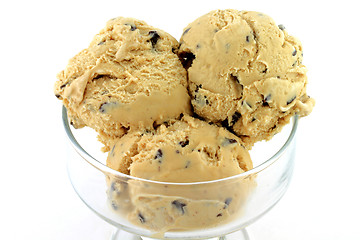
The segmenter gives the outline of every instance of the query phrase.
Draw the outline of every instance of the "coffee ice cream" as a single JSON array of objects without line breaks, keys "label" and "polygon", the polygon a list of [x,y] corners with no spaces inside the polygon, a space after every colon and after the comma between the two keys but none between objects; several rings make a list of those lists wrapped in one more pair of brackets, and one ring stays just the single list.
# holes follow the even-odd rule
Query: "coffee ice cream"
[{"label": "coffee ice cream", "polygon": [[314,100],[306,94],[307,79],[306,74],[306,67],[302,64],[303,50],[300,41],[288,34],[283,25],[276,25],[273,19],[263,13],[248,11],[241,11],[228,9],[212,11],[197,19],[186,27],[180,40],[180,49],[179,54],[188,73],[189,87],[192,105],[196,114],[208,121],[220,124],[236,134],[243,140],[247,147],[251,148],[256,141],[268,140],[284,126],[293,115],[305,116],[310,113],[314,105]]}]

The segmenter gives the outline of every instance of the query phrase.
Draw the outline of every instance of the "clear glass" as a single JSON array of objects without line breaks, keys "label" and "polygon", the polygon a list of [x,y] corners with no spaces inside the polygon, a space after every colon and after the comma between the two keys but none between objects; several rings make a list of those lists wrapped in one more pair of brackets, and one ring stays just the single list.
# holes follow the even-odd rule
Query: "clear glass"
[{"label": "clear glass", "polygon": [[257,143],[250,152],[254,165],[253,169],[244,173],[224,179],[205,182],[189,183],[177,183],[157,182],[137,178],[120,173],[106,166],[106,155],[100,151],[101,145],[96,139],[96,133],[88,128],[74,130],[69,123],[65,107],[63,107],[63,123],[68,137],[75,151],[71,151],[68,160],[68,171],[71,182],[76,192],[85,204],[101,218],[116,227],[112,239],[119,239],[123,240],[132,239],[224,239],[233,240],[250,239],[245,228],[266,213],[281,199],[289,184],[293,170],[295,150],[295,136],[299,117],[294,117],[288,125],[270,141]]}]

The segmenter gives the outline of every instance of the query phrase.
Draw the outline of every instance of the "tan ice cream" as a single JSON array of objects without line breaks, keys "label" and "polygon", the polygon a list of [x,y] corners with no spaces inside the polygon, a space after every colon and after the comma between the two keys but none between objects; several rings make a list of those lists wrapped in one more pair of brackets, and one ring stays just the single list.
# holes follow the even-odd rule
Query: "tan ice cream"
[{"label": "tan ice cream", "polygon": [[282,25],[277,26],[271,18],[262,13],[232,10],[215,10],[199,18],[185,28],[179,44],[172,36],[139,20],[121,17],[110,20],[88,47],[72,58],[66,68],[58,74],[58,80],[55,85],[55,93],[67,108],[69,119],[76,129],[87,125],[99,132],[99,140],[105,144],[104,151],[108,151],[107,166],[131,177],[107,176],[109,202],[116,216],[125,217],[132,223],[156,232],[210,228],[227,222],[239,216],[245,208],[250,193],[256,185],[253,175],[239,176],[222,181],[217,180],[244,173],[253,167],[248,151],[256,141],[268,140],[284,126],[293,115],[306,116],[312,111],[315,101],[306,94],[307,79],[305,67],[302,63],[302,46],[297,39],[289,35]]},{"label": "tan ice cream", "polygon": [[[109,167],[134,177],[156,181],[176,183],[188,183],[208,181],[229,177],[242,173],[252,168],[252,163],[249,154],[238,137],[224,129],[185,115],[181,120],[161,125],[155,131],[141,132],[132,132],[119,139],[109,153],[107,163]],[[241,204],[245,202],[252,182],[249,178],[219,184],[210,184],[206,187],[194,185],[191,189],[171,186],[166,187],[142,183],[129,183],[128,190],[133,207],[128,214],[132,222],[142,225],[152,230],[161,231],[179,229],[194,229],[210,227],[222,223],[241,210]],[[123,204],[118,202],[125,200],[121,197],[118,198],[115,189],[116,183],[113,179],[110,193],[112,205],[118,206]]]},{"label": "tan ice cream", "polygon": [[72,123],[77,128],[87,125],[100,133],[100,139],[107,147],[103,150],[107,150],[113,138],[121,136],[130,129],[137,129],[152,128],[153,124],[159,124],[170,119],[178,118],[180,113],[190,113],[190,101],[187,90],[186,72],[175,53],[178,48],[178,41],[165,32],[136,19],[119,17],[108,21],[105,28],[100,31],[94,38],[87,49],[83,50],[70,60],[66,68],[58,74],[58,80],[55,85],[55,93],[58,98],[62,99]]},{"label": "tan ice cream", "polygon": [[199,18],[185,28],[180,43],[179,55],[188,71],[189,87],[195,113],[209,121],[221,124],[238,135],[243,140],[247,147],[251,147],[255,142],[265,139],[269,139],[285,125],[294,114],[305,116],[310,113],[314,105],[314,100],[306,95],[307,80],[305,67],[302,63],[302,46],[297,39],[289,35],[282,25],[277,26],[271,18],[262,13],[232,10],[215,10]]}]

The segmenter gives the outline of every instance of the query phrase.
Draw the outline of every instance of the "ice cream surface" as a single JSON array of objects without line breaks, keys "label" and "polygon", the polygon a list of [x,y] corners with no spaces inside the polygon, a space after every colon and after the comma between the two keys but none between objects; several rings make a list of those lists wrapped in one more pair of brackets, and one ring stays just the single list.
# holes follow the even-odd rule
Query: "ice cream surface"
[{"label": "ice cream surface", "polygon": [[72,125],[77,128],[88,126],[99,132],[101,141],[106,144],[105,150],[109,150],[108,146],[113,138],[120,137],[130,129],[143,129],[150,128],[155,124],[159,124],[170,119],[178,118],[181,113],[190,113],[190,101],[187,89],[186,71],[182,66],[178,56],[174,53],[178,48],[178,41],[167,33],[161,30],[148,25],[142,21],[131,18],[118,17],[107,22],[106,27],[99,32],[93,39],[88,48],[83,50],[71,59],[65,69],[58,74],[58,80],[55,85],[55,95],[62,100],[67,109]]},{"label": "ice cream surface", "polygon": [[[187,183],[202,182],[225,178],[242,173],[252,168],[252,163],[249,153],[242,144],[242,140],[225,129],[185,115],[181,120],[174,121],[170,123],[163,124],[153,131],[143,132],[139,131],[128,133],[117,141],[108,156],[107,165],[116,170],[135,177],[155,181],[175,183]],[[156,231],[205,228],[222,223],[240,211],[242,203],[246,201],[249,190],[253,182],[249,179],[238,179],[227,184],[220,184],[216,183],[205,186],[201,185],[189,186],[164,186],[148,183],[128,183],[127,187],[133,208],[128,214],[132,222]],[[118,207],[123,199],[117,195],[114,186],[122,186],[113,179],[110,194],[112,205]]]},{"label": "ice cream surface", "polygon": [[183,183],[207,181],[229,177],[246,171],[252,168],[252,164],[249,153],[242,144],[242,140],[222,127],[215,126],[189,116],[185,116],[179,121],[160,125],[155,131],[138,131],[129,133],[118,140],[109,153],[107,161],[107,165],[113,169],[132,176],[155,181]]},{"label": "ice cream surface", "polygon": [[302,64],[303,50],[300,42],[294,37],[290,36],[282,25],[276,25],[273,19],[263,13],[248,11],[241,11],[229,9],[212,11],[197,19],[186,27],[180,40],[180,49],[179,54],[188,73],[189,87],[195,113],[209,121],[223,125],[235,133],[250,147],[256,142],[264,139],[268,140],[284,126],[294,114],[305,116],[310,113],[314,105],[314,100],[308,97],[306,93],[307,78],[306,73],[306,67]]}]

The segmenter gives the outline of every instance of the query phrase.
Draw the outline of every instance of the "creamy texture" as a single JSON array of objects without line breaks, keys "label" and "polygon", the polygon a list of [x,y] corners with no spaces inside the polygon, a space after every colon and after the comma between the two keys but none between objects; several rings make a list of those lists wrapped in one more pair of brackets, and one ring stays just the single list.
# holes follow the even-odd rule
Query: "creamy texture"
[{"label": "creamy texture", "polygon": [[302,46],[297,39],[289,35],[283,26],[277,26],[271,18],[262,13],[227,9],[213,11],[197,19],[186,27],[180,41],[180,48],[179,55],[188,71],[189,87],[195,113],[209,121],[221,124],[238,135],[243,140],[247,147],[251,147],[255,142],[265,139],[269,139],[283,127],[295,113],[305,117],[310,113],[314,105],[314,100],[306,95],[307,80],[305,67],[302,63]]},{"label": "creamy texture", "polygon": [[[207,123],[189,116],[185,116],[179,121],[174,121],[161,125],[154,131],[139,131],[128,133],[117,141],[108,155],[107,165],[116,170],[132,176],[155,181],[178,183],[187,183],[209,181],[233,176],[244,172],[252,168],[252,162],[249,154],[239,138],[225,129]],[[221,190],[216,184],[196,190],[196,186],[190,189],[178,188],[170,190],[171,186],[165,189],[145,184],[129,186],[129,195],[134,208],[128,214],[131,221],[153,230],[160,231],[174,229],[191,229],[204,228],[223,223],[236,213],[240,213],[241,205],[246,199],[252,180],[248,179],[242,179],[235,182],[237,188],[234,192],[234,186],[227,188],[226,184],[222,185]],[[117,202],[122,200],[112,193],[110,198],[115,205],[122,205]],[[227,208],[229,201],[233,202],[232,207]]]},{"label": "creamy texture", "polygon": [[104,28],[94,38],[87,49],[85,49],[72,58],[65,69],[58,74],[58,80],[55,85],[55,93],[58,98],[62,99],[72,124],[77,128],[88,126],[99,132],[99,138],[105,145],[104,150],[108,150],[114,139],[123,135],[130,129],[151,129],[154,124],[160,124],[168,120],[177,118],[183,113],[191,113],[190,100],[187,90],[186,72],[176,54],[178,43],[173,37],[161,30],[148,25],[144,22],[135,19],[118,17],[109,21]]}]

